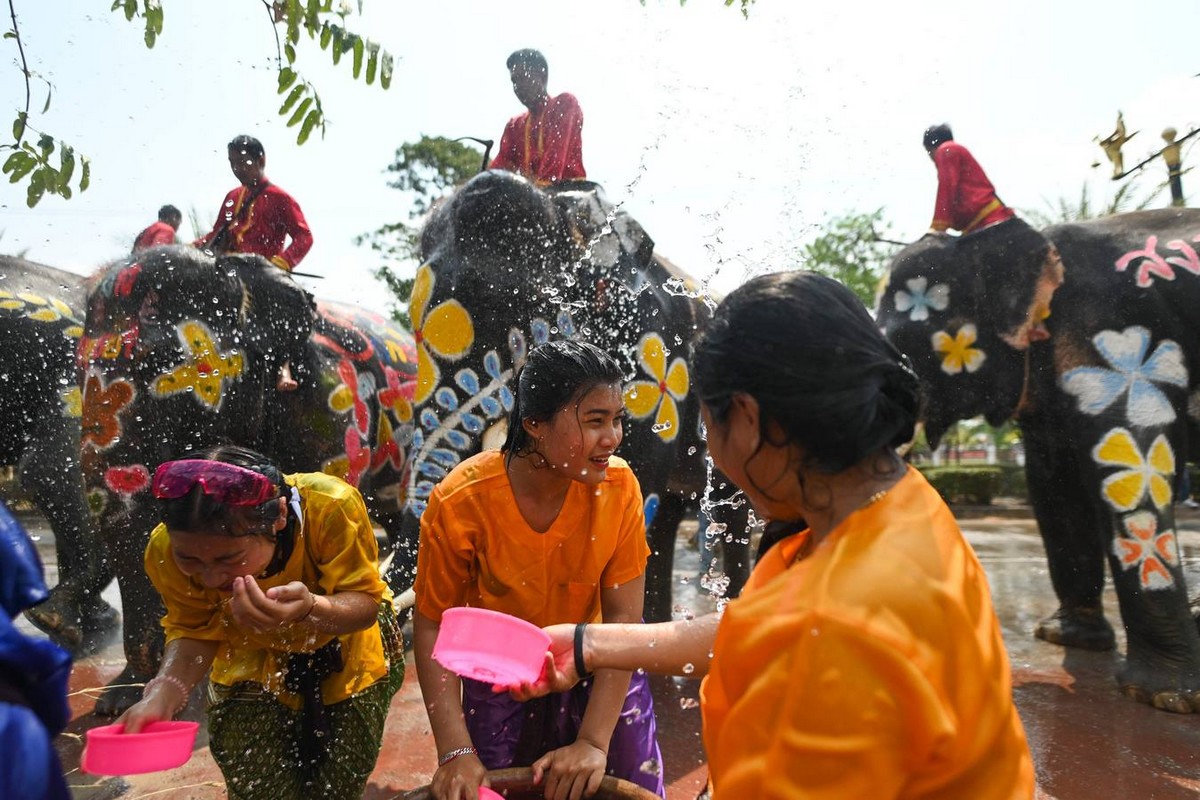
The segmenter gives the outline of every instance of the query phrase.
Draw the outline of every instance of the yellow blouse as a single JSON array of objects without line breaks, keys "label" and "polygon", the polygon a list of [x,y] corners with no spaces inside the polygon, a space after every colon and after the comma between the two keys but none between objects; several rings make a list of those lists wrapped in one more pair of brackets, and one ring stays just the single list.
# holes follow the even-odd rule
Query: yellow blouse
[{"label": "yellow blouse", "polygon": [[[333,637],[283,629],[261,635],[242,629],[235,623],[229,609],[230,593],[209,589],[180,572],[173,557],[166,527],[160,523],[153,531],[144,557],[147,573],[163,599],[168,613],[161,619],[167,642],[180,638],[221,641],[210,675],[211,682],[228,687],[244,682],[257,682],[292,708],[300,708],[300,697],[283,689],[283,677],[289,653],[313,652]],[[391,591],[377,570],[378,549],[363,499],[357,490],[340,479],[321,473],[298,473],[284,478],[297,491],[301,518],[297,529],[295,547],[281,573],[256,580],[263,590],[301,580],[316,594],[330,595],[340,592],[362,592],[380,603],[392,601]],[[359,693],[387,675],[387,661],[377,622],[369,628],[340,636],[344,668],[322,681],[323,702],[333,704]]]}]

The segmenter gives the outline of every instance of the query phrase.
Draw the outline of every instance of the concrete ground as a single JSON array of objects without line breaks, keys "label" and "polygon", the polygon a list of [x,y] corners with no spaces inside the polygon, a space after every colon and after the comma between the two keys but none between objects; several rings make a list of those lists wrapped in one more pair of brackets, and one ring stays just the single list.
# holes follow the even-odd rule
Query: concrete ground
[{"label": "concrete ground", "polygon": [[[1169,800],[1200,797],[1200,717],[1171,715],[1125,699],[1118,694],[1113,676],[1121,659],[1118,653],[1103,654],[1069,651],[1034,639],[1031,633],[1037,620],[1056,609],[1037,529],[1023,506],[1001,506],[984,509],[959,509],[961,523],[987,570],[1013,668],[1016,700],[1028,735],[1036,767],[1040,800],[1091,800],[1095,798],[1151,798]],[[223,781],[210,756],[203,726],[192,759],[178,770],[121,778],[103,778],[78,772],[83,735],[88,728],[108,722],[90,714],[96,692],[124,666],[118,636],[76,663],[71,682],[73,722],[57,744],[76,800],[106,798],[172,800],[206,800],[224,797]],[[427,783],[435,766],[435,749],[411,664],[403,687],[391,705],[382,753],[365,795],[370,800],[382,800]],[[705,769],[700,737],[696,679],[655,679],[655,697],[670,800],[692,800],[703,784]],[[681,529],[676,565],[677,613],[707,613],[713,602],[697,587],[698,554],[688,540],[695,524]],[[1190,586],[1200,588],[1200,513],[1179,508],[1180,545]],[[53,545],[45,526],[35,517],[25,519],[39,543],[51,585],[56,579]],[[196,695],[182,716],[204,722],[203,708]],[[1106,610],[1115,625],[1120,620],[1112,591],[1106,592]],[[105,597],[117,605],[115,585],[109,588]],[[1122,652],[1125,637],[1117,632]]]}]

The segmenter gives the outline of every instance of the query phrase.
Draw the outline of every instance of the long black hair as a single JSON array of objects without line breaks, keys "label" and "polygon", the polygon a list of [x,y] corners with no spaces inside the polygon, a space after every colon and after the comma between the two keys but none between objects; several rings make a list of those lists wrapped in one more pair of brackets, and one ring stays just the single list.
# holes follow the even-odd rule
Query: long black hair
[{"label": "long black hair", "polygon": [[[919,408],[919,381],[903,356],[883,337],[864,306],[851,291],[833,279],[812,272],[793,271],[760,276],[735,289],[716,309],[713,319],[693,347],[693,380],[699,397],[717,421],[726,419],[734,393],[748,394],[759,403],[761,440],[781,446],[790,442],[799,445],[806,455],[802,468],[830,474],[839,473],[887,447],[896,447],[912,439]],[[772,430],[781,430],[785,440],[779,442]]]},{"label": "long black hair", "polygon": [[227,505],[205,493],[202,486],[198,484],[182,497],[159,500],[163,521],[169,530],[193,533],[221,533],[232,536],[261,535],[275,541],[273,523],[279,516],[278,498],[288,491],[279,468],[264,455],[248,448],[234,445],[218,445],[187,457],[228,463],[264,475],[278,488],[276,496],[260,505],[243,507]]},{"label": "long black hair", "polygon": [[516,377],[515,401],[509,416],[507,435],[501,450],[508,464],[516,456],[526,456],[536,451],[536,443],[525,430],[522,423],[526,418],[546,423],[569,404],[599,385],[620,384],[624,374],[614,357],[590,343],[568,340],[561,340],[542,344],[532,349]]}]

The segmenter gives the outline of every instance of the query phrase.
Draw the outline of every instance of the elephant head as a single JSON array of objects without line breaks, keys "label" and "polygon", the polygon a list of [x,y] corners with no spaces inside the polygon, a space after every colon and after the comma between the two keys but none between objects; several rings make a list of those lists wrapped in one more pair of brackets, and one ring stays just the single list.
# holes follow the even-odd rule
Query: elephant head
[{"label": "elephant head", "polygon": [[1027,349],[1046,334],[1042,323],[1049,310],[1050,297],[1061,282],[1061,265],[1050,243],[1018,219],[966,237],[928,236],[902,250],[893,260],[877,303],[876,319],[886,337],[908,357],[924,385],[925,407],[922,415],[928,440],[934,448],[947,429],[957,421],[981,415],[996,426],[1012,417],[1020,404],[1027,377]]}]

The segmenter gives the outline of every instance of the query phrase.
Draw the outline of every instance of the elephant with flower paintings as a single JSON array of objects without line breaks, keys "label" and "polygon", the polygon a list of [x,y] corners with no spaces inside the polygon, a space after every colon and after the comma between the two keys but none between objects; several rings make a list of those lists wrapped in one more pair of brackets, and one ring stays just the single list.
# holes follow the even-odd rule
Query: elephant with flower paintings
[{"label": "elephant with flower paintings", "polygon": [[[686,503],[698,502],[707,482],[697,400],[691,390],[687,358],[690,341],[711,315],[690,279],[654,253],[653,242],[637,222],[608,203],[597,184],[573,181],[546,192],[510,172],[490,171],[475,176],[437,209],[422,232],[422,259],[410,303],[418,363],[406,534],[415,537],[419,516],[436,482],[465,457],[502,442],[513,401],[513,380],[529,349],[551,338],[579,337],[602,347],[623,362],[627,377],[625,399],[630,418],[619,454],[630,463],[643,489],[651,554],[646,580],[646,619],[661,620],[671,617],[671,581],[676,533]],[[735,500],[711,510],[724,550],[726,575],[713,577],[715,589],[737,593],[749,566],[744,510]]]},{"label": "elephant with flower paintings", "polygon": [[27,618],[62,646],[77,654],[91,648],[120,623],[118,614],[100,595],[111,578],[86,504],[79,461],[81,403],[75,361],[76,344],[82,333],[83,277],[19,258],[0,257],[0,339],[5,344],[0,360],[0,464],[16,465],[20,486],[49,522],[56,545],[58,581],[47,601],[26,611]]},{"label": "elephant with flower paintings", "polygon": [[[1059,609],[1037,625],[1036,636],[1057,644],[1098,650],[1114,648],[1115,636],[1101,605],[1107,560],[1127,637],[1127,654],[1117,682],[1127,696],[1176,713],[1200,711],[1200,637],[1190,609],[1175,528],[1173,483],[1188,459],[1189,432],[1194,428],[1200,347],[1200,210],[1172,209],[1125,214],[1051,227],[1039,234],[1015,219],[956,240],[928,237],[897,254],[878,303],[877,320],[888,337],[909,357],[927,389],[926,432],[932,446],[954,421],[983,414],[994,425],[1015,417],[1024,437],[1030,498],[1044,542]],[[1004,269],[981,270],[969,254],[983,248],[1011,256]]]},{"label": "elephant with flower paintings", "polygon": [[216,444],[235,443],[265,453],[287,472],[324,470],[360,487],[375,522],[387,531],[399,562],[415,549],[396,540],[404,498],[416,365],[413,337],[385,318],[350,306],[318,302],[301,363],[292,363],[301,383],[297,391],[278,392],[271,352],[287,351],[283,338],[293,334],[279,325],[280,309],[298,299],[308,321],[309,300],[290,278],[258,256],[234,255],[215,259],[192,248],[170,247],[147,250],[112,264],[92,278],[80,354],[84,367],[82,459],[88,496],[119,581],[125,617],[124,639],[126,667],[99,698],[98,713],[117,713],[139,698],[141,683],[155,674],[162,651],[161,604],[141,562],[149,534],[159,519],[149,487],[158,464]]}]

